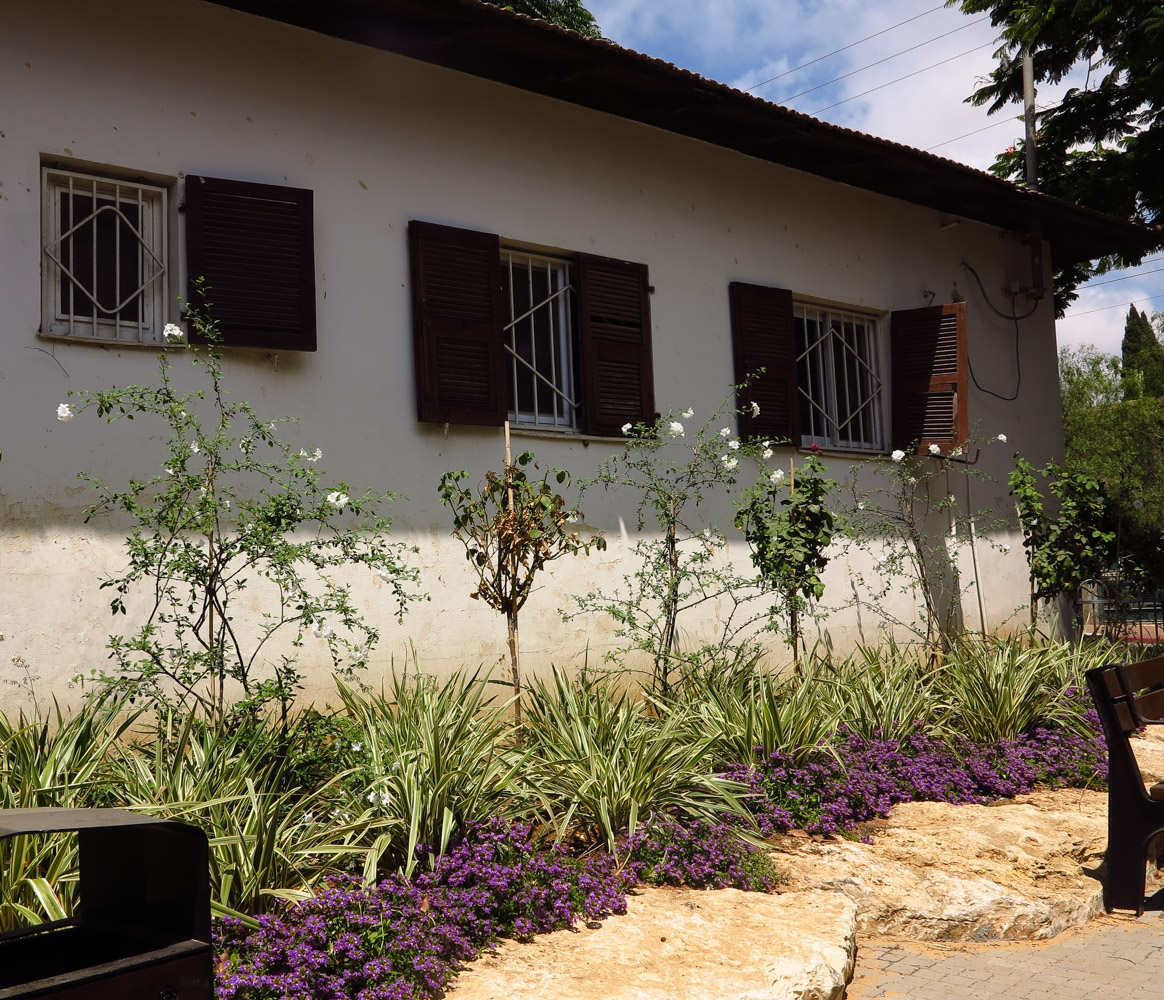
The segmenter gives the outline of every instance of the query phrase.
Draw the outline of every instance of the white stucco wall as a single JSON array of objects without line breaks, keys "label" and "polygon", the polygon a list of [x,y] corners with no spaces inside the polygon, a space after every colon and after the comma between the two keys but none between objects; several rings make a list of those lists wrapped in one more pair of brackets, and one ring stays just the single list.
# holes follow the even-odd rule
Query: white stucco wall
[{"label": "white stucco wall", "polygon": [[[971,361],[983,387],[1008,396],[1016,387],[1015,328],[992,314],[960,265],[970,261],[997,304],[1011,282],[1027,283],[1027,254],[1018,240],[972,221],[943,230],[939,213],[751,159],[729,151],[442,69],[188,0],[118,0],[110,3],[8,4],[0,37],[0,443],[0,679],[17,676],[10,658],[21,655],[55,692],[74,674],[104,663],[110,613],[98,579],[122,565],[123,524],[81,524],[90,491],[75,475],[84,469],[116,484],[165,459],[161,445],[141,428],[54,417],[69,388],[95,389],[149,380],[155,352],[40,339],[40,164],[100,165],[165,180],[179,203],[185,173],[306,187],[314,190],[319,351],[304,355],[235,351],[226,360],[230,390],[268,415],[296,415],[295,445],[319,446],[333,478],[405,493],[395,512],[398,538],[419,545],[423,587],[432,597],[396,627],[380,592],[361,579],[358,597],[385,633],[373,672],[404,660],[411,641],[423,667],[436,670],[495,663],[504,653],[504,627],[495,615],[467,596],[472,586],[435,490],[441,471],[465,467],[476,477],[502,462],[501,430],[421,425],[415,418],[406,228],[412,218],[498,233],[508,240],[643,262],[650,268],[656,406],[709,413],[733,381],[727,293],[733,279],[787,287],[800,295],[880,313],[948,300],[955,285],[968,300]],[[1014,450],[1040,461],[1061,454],[1053,321],[1049,299],[1019,329],[1022,393],[1011,403],[970,388],[970,425],[1010,439],[983,451],[973,505],[1007,507],[1004,482]],[[610,644],[609,621],[558,621],[571,593],[617,580],[626,569],[622,540],[634,532],[634,498],[596,495],[584,504],[588,523],[612,539],[606,554],[556,565],[525,610],[522,647],[530,665],[576,663],[588,646],[592,659]],[[987,625],[1002,627],[1026,599],[1026,567],[1017,537],[1009,553],[979,547]],[[618,443],[515,435],[515,447],[533,446],[542,460],[585,477]],[[867,611],[834,614],[823,625],[839,648],[878,633]],[[829,601],[848,600],[852,566],[840,556],[829,569]],[[706,508],[707,522],[731,527],[727,502]],[[981,625],[974,591],[963,600],[966,626]],[[319,669],[309,694],[324,698],[330,684]],[[838,457],[829,466],[842,479],[851,463]],[[180,216],[173,214],[173,244],[180,246]],[[899,616],[915,617],[904,597]]]}]

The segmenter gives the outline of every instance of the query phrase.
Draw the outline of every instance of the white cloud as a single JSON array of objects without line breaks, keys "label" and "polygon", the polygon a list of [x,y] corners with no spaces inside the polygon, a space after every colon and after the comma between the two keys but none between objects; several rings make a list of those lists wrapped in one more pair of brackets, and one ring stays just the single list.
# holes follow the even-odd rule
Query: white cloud
[{"label": "white cloud", "polygon": [[[922,149],[984,170],[1000,151],[1017,141],[1024,131],[1017,104],[991,115],[964,100],[985,81],[994,65],[997,32],[983,15],[965,16],[955,7],[935,8],[935,0],[775,0],[591,0],[588,4],[605,34],[614,41],[743,90],[877,32],[884,33],[756,89],[757,95],[842,126]],[[1118,352],[1128,303],[1135,300],[1140,308],[1164,307],[1164,295],[1152,304],[1146,299],[1164,292],[1164,271],[1159,276],[1086,288],[1058,328],[1060,345],[1092,343],[1104,350]],[[1057,103],[1069,87],[1083,85],[1086,71],[1082,67],[1055,86],[1041,86],[1036,98],[1039,108]],[[854,74],[790,102],[791,95],[850,73]],[[899,78],[945,60],[944,64],[892,84]]]}]

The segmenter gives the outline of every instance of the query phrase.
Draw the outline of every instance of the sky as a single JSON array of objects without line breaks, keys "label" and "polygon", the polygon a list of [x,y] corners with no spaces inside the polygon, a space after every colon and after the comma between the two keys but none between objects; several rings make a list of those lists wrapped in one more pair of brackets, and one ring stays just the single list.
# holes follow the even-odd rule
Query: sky
[{"label": "sky", "polygon": [[[964,102],[991,72],[998,39],[987,15],[966,15],[932,0],[632,0],[589,0],[587,4],[608,39],[838,125],[906,144],[986,170],[998,152],[1020,139],[1024,130],[1017,105],[991,115]],[[1164,254],[1158,254],[1127,272],[1112,272],[1081,288],[1079,297],[1057,326],[1060,347],[1091,344],[1108,353],[1119,353],[1129,303],[1149,312],[1164,308]],[[1041,88],[1036,95],[1036,107],[1052,106],[1069,87],[1084,84],[1084,68],[1054,87]]]}]

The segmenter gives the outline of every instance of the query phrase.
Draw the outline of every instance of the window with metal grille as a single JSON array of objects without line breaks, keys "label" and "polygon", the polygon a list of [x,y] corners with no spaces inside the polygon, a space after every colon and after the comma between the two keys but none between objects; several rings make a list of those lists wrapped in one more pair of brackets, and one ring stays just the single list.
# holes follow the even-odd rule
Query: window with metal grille
[{"label": "window with metal grille", "polygon": [[801,444],[852,450],[882,451],[885,447],[885,370],[877,320],[867,315],[797,303],[793,310],[797,357]]},{"label": "window with metal grille", "polygon": [[514,251],[502,250],[502,261],[504,325],[503,340],[511,385],[510,420],[517,425],[572,431],[577,429],[577,397],[575,387],[575,347],[574,330],[575,292],[571,263],[566,260]]},{"label": "window with metal grille", "polygon": [[498,235],[412,220],[409,232],[418,418],[423,422],[500,426],[507,420],[518,426],[597,436],[625,436],[624,426],[655,419],[652,370],[649,273],[645,264],[580,253],[547,254],[515,248],[502,248]]},{"label": "window with metal grille", "polygon": [[125,343],[160,343],[166,316],[167,288],[167,190],[162,187],[45,167],[42,172],[42,334]]}]

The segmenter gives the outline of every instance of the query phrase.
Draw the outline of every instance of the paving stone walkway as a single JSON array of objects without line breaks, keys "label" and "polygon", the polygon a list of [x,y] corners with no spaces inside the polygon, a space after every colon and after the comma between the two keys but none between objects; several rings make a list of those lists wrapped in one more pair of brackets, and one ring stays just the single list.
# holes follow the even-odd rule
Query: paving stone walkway
[{"label": "paving stone walkway", "polygon": [[1164,996],[1164,914],[1151,910],[1138,919],[1129,914],[1104,916],[1047,942],[975,944],[960,942],[919,943],[883,940],[859,941],[856,974],[846,993],[846,1000],[1089,1000],[1151,1000]]}]

